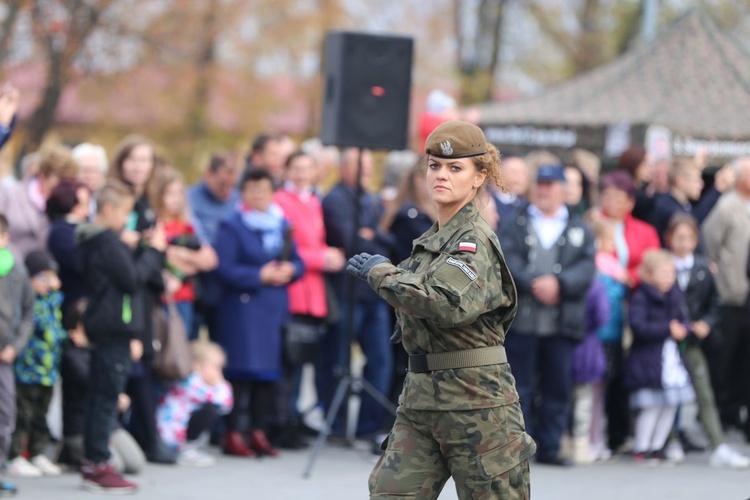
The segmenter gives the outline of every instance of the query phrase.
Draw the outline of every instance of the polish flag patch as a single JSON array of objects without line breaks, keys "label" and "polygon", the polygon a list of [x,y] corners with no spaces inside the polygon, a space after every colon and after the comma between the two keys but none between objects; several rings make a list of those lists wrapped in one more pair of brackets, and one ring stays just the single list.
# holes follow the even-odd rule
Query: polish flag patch
[{"label": "polish flag patch", "polygon": [[476,253],[477,251],[477,244],[473,242],[460,242],[458,248],[459,251],[463,252],[467,252]]}]

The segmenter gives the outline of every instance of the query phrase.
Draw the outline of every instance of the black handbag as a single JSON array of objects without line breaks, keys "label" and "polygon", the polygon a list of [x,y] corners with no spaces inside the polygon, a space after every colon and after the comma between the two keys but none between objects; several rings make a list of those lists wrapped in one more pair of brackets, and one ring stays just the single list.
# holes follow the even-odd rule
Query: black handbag
[{"label": "black handbag", "polygon": [[295,315],[286,323],[283,329],[284,341],[284,356],[287,363],[291,365],[301,365],[307,363],[314,362],[317,358],[319,352],[320,340],[325,333],[326,329],[325,325],[320,319],[307,316],[301,316]]}]

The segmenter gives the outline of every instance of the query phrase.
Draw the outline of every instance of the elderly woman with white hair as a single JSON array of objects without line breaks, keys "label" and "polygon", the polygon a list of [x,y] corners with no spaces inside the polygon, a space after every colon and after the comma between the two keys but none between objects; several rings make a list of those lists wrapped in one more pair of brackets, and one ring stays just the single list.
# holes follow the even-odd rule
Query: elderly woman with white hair
[{"label": "elderly woman with white hair", "polygon": [[72,155],[79,167],[79,172],[78,179],[89,188],[92,193],[96,192],[104,185],[108,168],[108,162],[106,150],[101,146],[89,143],[81,143],[72,149]]}]

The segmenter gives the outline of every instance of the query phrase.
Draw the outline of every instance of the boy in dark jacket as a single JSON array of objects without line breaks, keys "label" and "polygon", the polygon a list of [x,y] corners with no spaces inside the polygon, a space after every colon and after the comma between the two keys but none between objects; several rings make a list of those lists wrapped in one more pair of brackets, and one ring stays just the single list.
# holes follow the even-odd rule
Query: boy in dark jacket
[{"label": "boy in dark jacket", "polygon": [[110,463],[109,438],[116,419],[118,396],[124,389],[131,362],[131,344],[145,328],[146,319],[143,309],[143,301],[139,294],[149,276],[163,267],[164,254],[167,244],[163,231],[154,230],[144,249],[135,257],[131,249],[120,239],[119,234],[125,226],[134,204],[134,196],[130,188],[119,182],[109,181],[97,194],[97,212],[94,223],[80,225],[75,233],[81,250],[87,289],[90,294],[90,302],[84,317],[84,327],[92,344],[90,386],[85,435],[85,461],[82,468],[84,490],[116,493],[136,492],[137,486],[117,473]]},{"label": "boy in dark jacket", "polygon": [[719,415],[712,387],[711,370],[703,350],[707,343],[715,337],[714,331],[719,321],[719,299],[709,261],[705,257],[695,254],[699,236],[699,228],[695,219],[689,214],[676,213],[670,221],[665,234],[665,239],[674,259],[677,272],[677,283],[683,293],[690,326],[690,334],[681,344],[681,351],[695,390],[699,411],[698,415],[709,441],[712,451],[709,462],[714,467],[745,468],[750,467],[750,459],[731,448],[726,442]]},{"label": "boy in dark jacket", "polygon": [[[0,298],[0,370],[0,465],[6,462],[16,418],[16,401],[14,369],[13,365],[18,353],[24,349],[32,332],[34,324],[34,293],[23,265],[16,262],[14,256],[7,247],[9,240],[8,221],[4,215],[0,213]],[[12,484],[0,480],[0,496],[12,496],[18,491]]]},{"label": "boy in dark jacket", "polygon": [[723,170],[716,178],[715,184],[703,193],[704,184],[701,169],[693,159],[676,158],[670,167],[669,173],[670,191],[655,200],[654,205],[653,224],[659,235],[662,245],[666,247],[665,234],[670,219],[677,213],[689,214],[696,218],[699,225],[704,221],[715,205],[723,192],[729,188],[732,180]]},{"label": "boy in dark jacket", "polygon": [[[86,299],[78,299],[67,312],[63,325],[68,333],[69,341],[63,351],[60,370],[62,375],[63,443],[58,462],[79,470],[84,460],[84,435],[86,427],[86,405],[90,384],[90,362],[91,348],[82,323],[88,302]],[[135,439],[124,429],[117,426],[111,435],[109,445],[113,460],[118,472],[132,474],[140,472],[145,465],[146,459]],[[129,400],[126,394],[120,394],[118,400],[118,412],[123,413],[128,410]]]}]

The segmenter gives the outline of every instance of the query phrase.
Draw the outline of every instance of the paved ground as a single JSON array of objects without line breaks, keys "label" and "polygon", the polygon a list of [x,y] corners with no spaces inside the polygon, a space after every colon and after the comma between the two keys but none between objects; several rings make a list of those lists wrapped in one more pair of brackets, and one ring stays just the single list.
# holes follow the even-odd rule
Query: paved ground
[{"label": "paved ground", "polygon": [[[310,456],[310,451],[287,452],[274,459],[240,459],[220,457],[216,468],[198,469],[162,466],[149,466],[144,474],[133,478],[141,484],[141,490],[137,497],[146,500],[204,500],[213,498],[267,500],[354,500],[367,498],[367,478],[376,458],[364,450],[326,445],[315,464],[310,479],[303,479],[302,473]],[[603,464],[564,470],[532,465],[532,498],[536,500],[602,500],[661,500],[665,499],[696,500],[750,500],[750,470],[738,471],[713,469],[707,466],[707,454],[691,454],[681,466],[650,468],[636,466],[626,459]],[[16,481],[22,493],[19,497],[37,500],[64,500],[98,498],[79,489],[80,479],[73,474],[61,477]],[[440,500],[453,500],[457,498],[453,484],[448,483]],[[750,447],[742,446],[743,451],[750,454]]]},{"label": "paved ground", "polygon": [[[285,452],[277,458],[243,459],[220,456],[215,448],[210,450],[218,455],[219,463],[211,469],[201,469],[150,465],[142,475],[131,477],[141,485],[141,491],[134,497],[143,500],[291,500],[351,500],[368,499],[367,480],[377,458],[368,450],[327,444],[315,462],[310,479],[303,479],[303,473],[311,456],[311,451]],[[750,500],[750,470],[719,470],[708,467],[708,454],[689,454],[686,462],[680,466],[652,468],[634,465],[631,459],[624,458],[600,464],[563,470],[532,464],[532,500]],[[69,474],[58,478],[45,478],[29,480],[14,480],[20,490],[19,498],[38,500],[69,500],[109,498],[80,491],[80,476]],[[310,407],[314,399],[311,393],[310,372],[306,371],[300,408]],[[750,456],[750,446],[741,443],[740,435],[729,435],[734,447]],[[457,500],[453,483],[448,482],[439,500]],[[350,418],[354,419],[359,406],[357,396],[349,400]],[[690,422],[688,406],[681,414]],[[355,370],[361,369],[361,361],[356,363]]]}]

